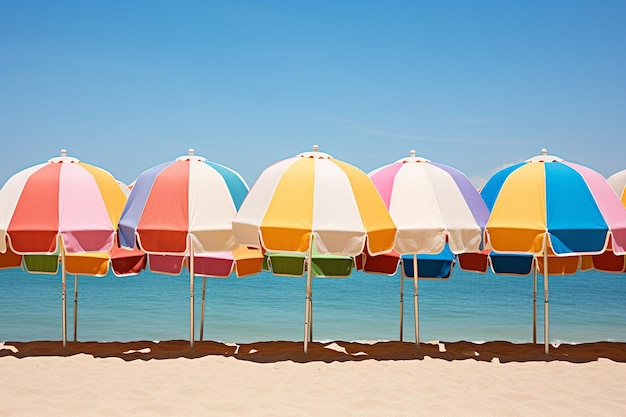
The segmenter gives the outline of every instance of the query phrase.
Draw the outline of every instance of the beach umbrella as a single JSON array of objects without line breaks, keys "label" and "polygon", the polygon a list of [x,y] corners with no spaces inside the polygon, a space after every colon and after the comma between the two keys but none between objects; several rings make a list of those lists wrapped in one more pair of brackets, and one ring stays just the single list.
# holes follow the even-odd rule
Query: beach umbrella
[{"label": "beach umbrella", "polygon": [[[453,254],[468,252],[477,252],[481,250],[483,231],[489,215],[487,207],[477,190],[463,173],[449,166],[431,161],[422,157],[416,157],[415,150],[410,150],[410,156],[376,169],[368,174],[382,198],[398,230],[394,246],[394,250],[401,255],[410,255],[412,259],[412,275],[414,290],[415,342],[419,349],[419,332],[418,284],[419,276],[418,255],[439,254],[447,248]],[[401,299],[403,291],[401,286]]]},{"label": "beach umbrella", "polygon": [[486,239],[488,248],[501,253],[529,254],[543,259],[542,268],[544,279],[544,334],[545,354],[549,353],[549,303],[548,285],[550,270],[550,253],[559,257],[602,254],[610,247],[616,255],[626,254],[626,211],[605,179],[594,170],[547,154],[545,148],[540,155],[499,171],[491,177],[480,192],[491,212],[486,228]]},{"label": "beach umbrella", "polygon": [[0,190],[0,252],[5,253],[8,249],[18,255],[54,255],[50,260],[56,264],[60,258],[62,277],[62,329],[63,347],[67,346],[66,303],[66,275],[69,256],[98,252],[109,252],[113,247],[116,225],[126,201],[126,195],[123,188],[110,173],[102,169],[68,156],[66,151],[62,149],[61,156],[23,170],[13,175]]},{"label": "beach umbrella", "polygon": [[232,219],[248,191],[248,186],[239,174],[226,166],[209,161],[203,157],[195,155],[191,148],[187,155],[151,168],[141,173],[135,181],[120,220],[118,230],[121,247],[133,248],[136,244],[149,255],[171,255],[186,258],[190,277],[190,348],[194,346],[194,299],[195,257],[199,254],[233,251],[239,246],[235,240],[232,229]]},{"label": "beach umbrella", "polygon": [[306,254],[307,267],[304,334],[304,349],[306,353],[310,336],[309,330],[312,304],[312,254],[314,246],[321,254],[358,256],[366,249],[373,254],[389,252],[392,248],[396,232],[396,228],[373,184],[363,171],[328,154],[319,151],[315,145],[312,152],[305,152],[278,162],[265,169],[254,184],[233,220],[233,227],[237,240],[241,245],[260,248],[268,252],[288,252]]}]

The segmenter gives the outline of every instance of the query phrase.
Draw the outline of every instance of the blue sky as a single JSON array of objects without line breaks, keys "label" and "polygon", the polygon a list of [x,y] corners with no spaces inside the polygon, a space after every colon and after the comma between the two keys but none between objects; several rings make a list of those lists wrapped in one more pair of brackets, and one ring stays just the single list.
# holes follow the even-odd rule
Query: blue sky
[{"label": "blue sky", "polygon": [[539,154],[541,150],[590,167],[607,176],[626,168],[626,1],[377,1],[108,1],[0,1],[0,180],[3,184],[15,172],[58,155],[63,147],[70,155],[103,168],[127,184],[145,169],[187,153],[187,149],[239,171],[250,185],[268,165],[318,145],[322,150],[367,172],[408,155],[410,151],[461,170],[479,185],[500,168]]}]

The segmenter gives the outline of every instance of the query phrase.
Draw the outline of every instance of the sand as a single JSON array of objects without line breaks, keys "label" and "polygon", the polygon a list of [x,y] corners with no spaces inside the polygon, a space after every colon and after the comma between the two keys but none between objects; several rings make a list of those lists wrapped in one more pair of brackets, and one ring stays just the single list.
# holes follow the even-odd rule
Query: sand
[{"label": "sand", "polygon": [[237,345],[212,342],[197,342],[193,350],[189,350],[189,343],[181,340],[156,343],[145,341],[122,343],[70,342],[64,350],[60,341],[8,342],[0,345],[0,416],[203,416],[207,415],[246,416],[524,416],[626,416],[626,343],[603,342],[553,347],[549,356],[543,355],[543,345],[490,342],[482,344],[463,342],[422,344],[419,353],[411,342],[381,342],[374,344],[337,342],[309,344],[309,354],[302,353],[302,342],[268,342]]}]

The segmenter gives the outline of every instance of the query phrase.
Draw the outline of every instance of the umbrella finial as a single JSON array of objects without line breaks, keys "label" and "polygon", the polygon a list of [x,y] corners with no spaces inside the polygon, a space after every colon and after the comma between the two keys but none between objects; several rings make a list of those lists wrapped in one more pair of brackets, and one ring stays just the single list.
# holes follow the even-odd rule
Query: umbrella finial
[{"label": "umbrella finial", "polygon": [[417,157],[416,155],[416,151],[412,149],[410,151],[410,156],[398,160],[395,162],[402,163],[420,163],[424,162],[428,163],[431,161],[423,157]]},{"label": "umbrella finial", "polygon": [[48,162],[53,163],[61,163],[65,162],[72,163],[76,163],[80,162],[77,158],[69,157],[67,155],[67,150],[65,149],[61,149],[61,154],[59,157],[55,157],[48,160]]},{"label": "umbrella finial", "polygon": [[549,155],[547,149],[543,148],[542,150],[541,148],[541,155],[536,156],[527,160],[526,162],[561,162],[565,161],[561,158],[551,155]]},{"label": "umbrella finial", "polygon": [[178,161],[192,161],[203,162],[207,161],[205,157],[195,155],[195,151],[192,147],[188,149],[188,154],[186,155],[181,156],[176,159]]},{"label": "umbrella finial", "polygon": [[332,156],[323,152],[318,152],[319,148],[318,145],[313,145],[312,150],[313,151],[308,152],[304,152],[298,155],[298,157],[306,158],[321,159],[332,159]]}]

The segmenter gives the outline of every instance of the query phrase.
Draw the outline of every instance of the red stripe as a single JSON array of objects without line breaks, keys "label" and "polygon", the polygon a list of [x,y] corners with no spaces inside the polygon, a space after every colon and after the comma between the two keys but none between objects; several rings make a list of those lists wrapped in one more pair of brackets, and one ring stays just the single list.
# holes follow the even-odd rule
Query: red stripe
[{"label": "red stripe", "polygon": [[25,184],[7,230],[10,237],[12,248],[17,252],[54,252],[56,248],[56,238],[59,226],[59,183],[61,164],[48,164],[35,172],[29,177]]},{"label": "red stripe", "polygon": [[177,161],[159,173],[154,182],[137,228],[142,249],[148,252],[181,253],[186,250],[186,240],[189,226],[188,213],[189,161]]}]

